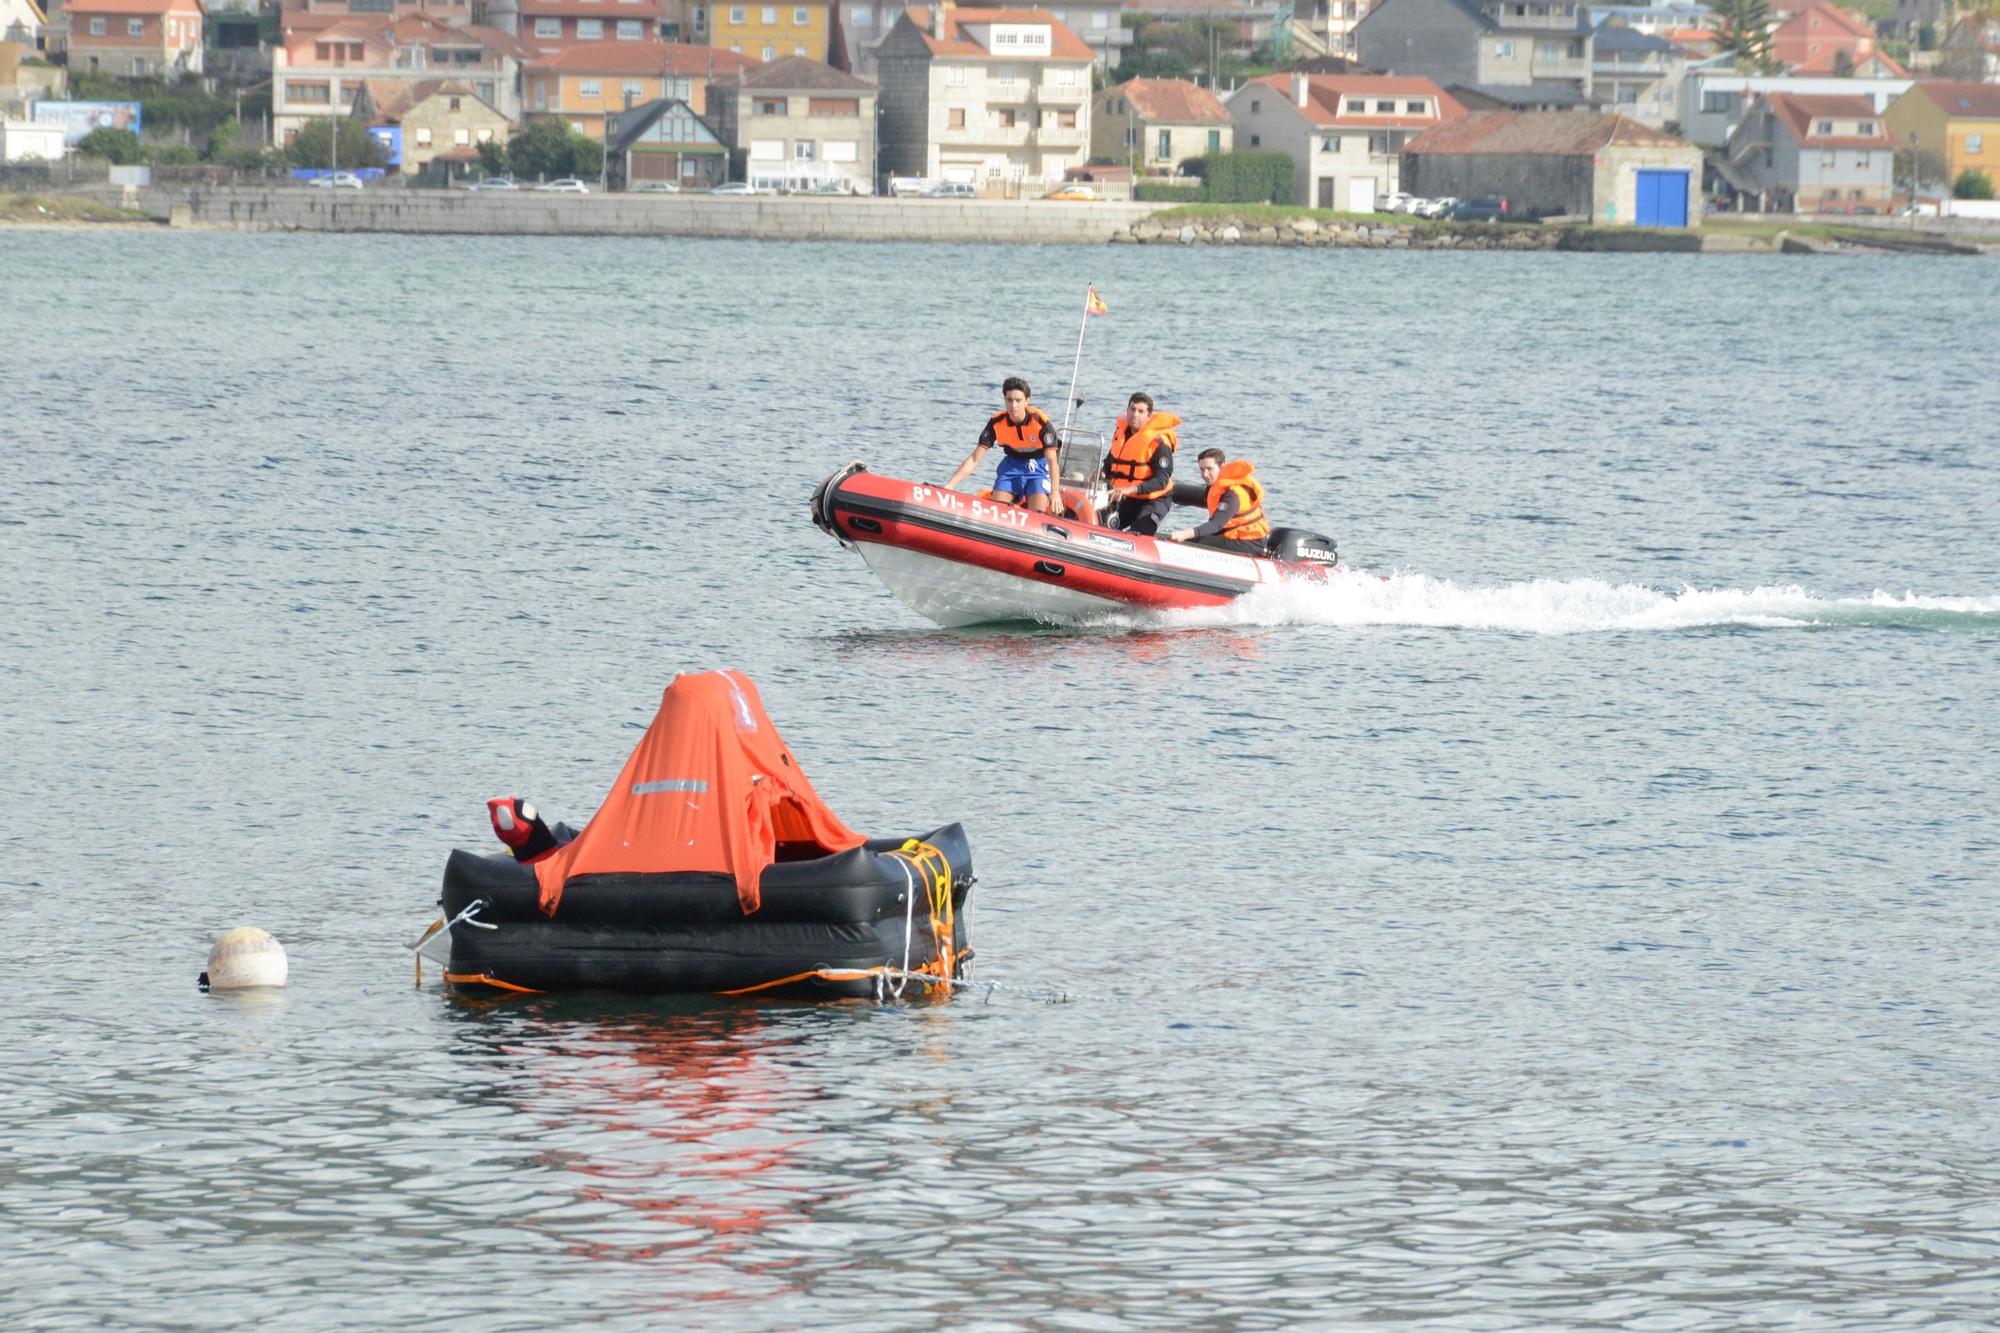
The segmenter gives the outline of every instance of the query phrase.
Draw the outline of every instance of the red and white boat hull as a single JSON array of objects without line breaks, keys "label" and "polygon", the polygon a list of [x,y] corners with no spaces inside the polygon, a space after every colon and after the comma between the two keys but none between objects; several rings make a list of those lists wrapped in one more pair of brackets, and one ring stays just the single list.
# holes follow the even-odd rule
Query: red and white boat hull
[{"label": "red and white boat hull", "polygon": [[816,524],[860,552],[883,583],[912,610],[945,627],[1020,620],[1071,621],[1128,608],[1163,610],[1221,606],[1266,583],[1300,579],[1324,581],[1334,565],[1253,557],[1130,534],[974,497],[930,484],[872,474],[856,463],[827,479],[814,495],[813,512]]}]

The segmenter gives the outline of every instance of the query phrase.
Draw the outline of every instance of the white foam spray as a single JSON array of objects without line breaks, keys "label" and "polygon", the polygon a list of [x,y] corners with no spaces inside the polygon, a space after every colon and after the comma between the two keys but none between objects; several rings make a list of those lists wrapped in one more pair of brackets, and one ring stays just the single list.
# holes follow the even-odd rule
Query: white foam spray
[{"label": "white foam spray", "polygon": [[1383,577],[1355,573],[1320,584],[1301,582],[1263,586],[1226,606],[1146,615],[1119,615],[1102,622],[1123,627],[1332,626],[1413,626],[1539,634],[1568,634],[1613,631],[1672,631],[1722,627],[1772,628],[1887,627],[2000,631],[2000,597],[1929,596],[1876,591],[1864,597],[1828,597],[1794,586],[1666,591],[1634,584],[1614,584],[1597,579],[1537,580],[1493,586],[1461,586],[1449,580],[1407,573]]}]

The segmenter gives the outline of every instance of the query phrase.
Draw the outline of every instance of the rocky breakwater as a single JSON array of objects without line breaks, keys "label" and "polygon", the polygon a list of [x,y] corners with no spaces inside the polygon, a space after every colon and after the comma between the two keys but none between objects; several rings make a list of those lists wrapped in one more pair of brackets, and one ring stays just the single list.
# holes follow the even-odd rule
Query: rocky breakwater
[{"label": "rocky breakwater", "polygon": [[1239,215],[1223,214],[1190,218],[1148,217],[1115,232],[1110,239],[1113,243],[1385,249],[1550,250],[1558,248],[1563,232],[1539,227],[1462,225],[1284,218],[1274,221]]}]

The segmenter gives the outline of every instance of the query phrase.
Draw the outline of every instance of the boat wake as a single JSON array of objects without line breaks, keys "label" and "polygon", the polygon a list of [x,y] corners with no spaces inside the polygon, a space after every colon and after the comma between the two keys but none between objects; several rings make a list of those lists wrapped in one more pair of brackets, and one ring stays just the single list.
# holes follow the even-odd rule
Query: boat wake
[{"label": "boat wake", "polygon": [[1945,597],[1877,591],[1862,597],[1828,597],[1794,586],[1669,591],[1593,579],[1539,580],[1493,586],[1467,586],[1418,574],[1396,574],[1385,579],[1358,577],[1321,585],[1294,583],[1259,588],[1225,606],[1143,615],[1121,613],[1094,623],[1130,628],[1194,628],[1301,625],[1356,626],[1412,626],[1544,634],[1732,628],[1891,628],[2000,632],[2000,597]]}]

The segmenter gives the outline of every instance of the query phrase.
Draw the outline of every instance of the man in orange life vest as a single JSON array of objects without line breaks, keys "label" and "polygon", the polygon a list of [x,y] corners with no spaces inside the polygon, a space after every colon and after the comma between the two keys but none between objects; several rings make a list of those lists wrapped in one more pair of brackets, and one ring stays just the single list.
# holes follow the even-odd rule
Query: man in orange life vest
[{"label": "man in orange life vest", "polygon": [[1154,536],[1172,506],[1172,464],[1178,441],[1174,428],[1182,423],[1174,414],[1156,411],[1152,398],[1144,392],[1134,392],[1128,402],[1128,412],[1117,420],[1106,471],[1113,503],[1106,513],[1105,524],[1145,536]]},{"label": "man in orange life vest", "polygon": [[1058,434],[1046,415],[1029,404],[1030,390],[1025,379],[1010,376],[1003,384],[1004,410],[990,417],[974,447],[944,486],[953,490],[979,464],[988,449],[997,443],[1003,450],[991,497],[1005,504],[1022,504],[1033,512],[1064,512],[1056,485],[1060,470]]},{"label": "man in orange life vest", "polygon": [[1171,541],[1192,541],[1199,545],[1255,556],[1265,555],[1270,529],[1263,510],[1263,486],[1253,475],[1253,466],[1246,461],[1229,462],[1221,449],[1204,449],[1197,458],[1202,479],[1209,487],[1205,503],[1210,517],[1203,524],[1166,534]]}]

